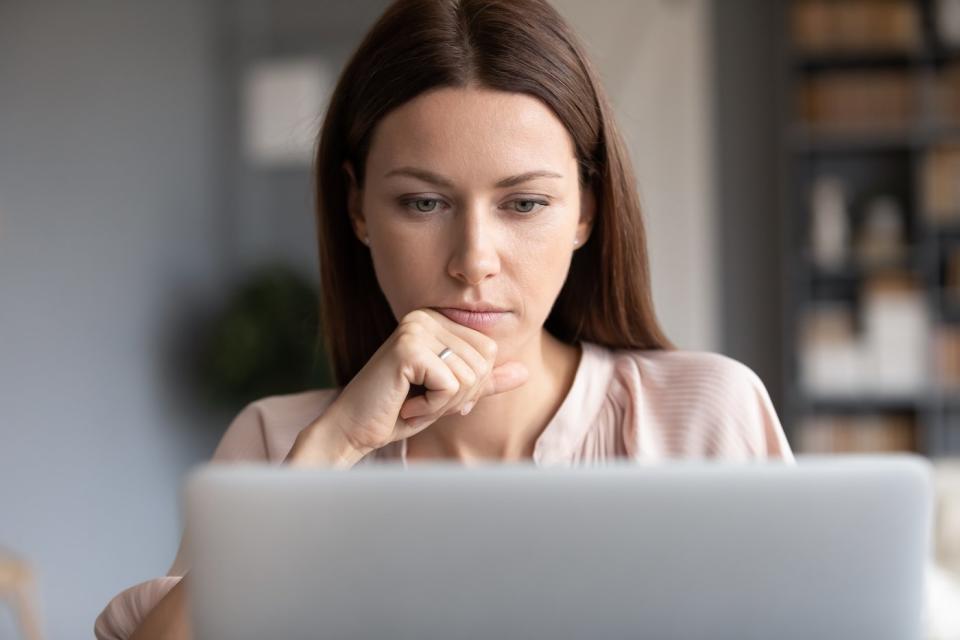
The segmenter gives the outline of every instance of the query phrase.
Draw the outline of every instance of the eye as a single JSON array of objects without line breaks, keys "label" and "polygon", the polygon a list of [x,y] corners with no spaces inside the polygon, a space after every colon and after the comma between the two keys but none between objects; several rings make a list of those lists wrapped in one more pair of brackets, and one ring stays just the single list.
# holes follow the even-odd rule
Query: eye
[{"label": "eye", "polygon": [[417,213],[429,213],[434,211],[437,207],[440,201],[432,198],[417,198],[404,201],[403,205],[409,208],[412,207]]},{"label": "eye", "polygon": [[515,205],[513,209],[519,213],[531,213],[536,210],[535,207],[543,207],[548,206],[549,203],[542,200],[532,199],[518,199],[510,202]]}]

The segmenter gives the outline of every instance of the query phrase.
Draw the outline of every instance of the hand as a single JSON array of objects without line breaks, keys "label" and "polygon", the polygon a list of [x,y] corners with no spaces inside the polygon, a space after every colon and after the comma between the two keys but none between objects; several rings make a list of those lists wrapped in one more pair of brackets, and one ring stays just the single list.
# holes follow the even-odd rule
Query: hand
[{"label": "hand", "polygon": [[[409,437],[421,431],[441,417],[459,412],[466,415],[481,398],[517,388],[528,380],[528,370],[520,362],[509,362],[496,366],[497,343],[486,335],[457,323],[433,309],[417,309],[402,318],[396,329],[344,389],[324,414],[323,424],[340,429],[353,448],[363,454],[397,440]],[[442,360],[438,355],[446,346],[454,352]],[[410,394],[418,386],[426,389],[422,395]]]}]

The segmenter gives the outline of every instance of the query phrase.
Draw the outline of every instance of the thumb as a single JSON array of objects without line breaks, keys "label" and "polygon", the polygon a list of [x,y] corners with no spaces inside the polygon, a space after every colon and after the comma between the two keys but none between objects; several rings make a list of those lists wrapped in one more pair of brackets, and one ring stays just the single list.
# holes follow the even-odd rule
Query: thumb
[{"label": "thumb", "polygon": [[521,362],[508,362],[494,368],[489,379],[483,395],[494,395],[515,389],[527,382],[529,375],[527,368]]}]

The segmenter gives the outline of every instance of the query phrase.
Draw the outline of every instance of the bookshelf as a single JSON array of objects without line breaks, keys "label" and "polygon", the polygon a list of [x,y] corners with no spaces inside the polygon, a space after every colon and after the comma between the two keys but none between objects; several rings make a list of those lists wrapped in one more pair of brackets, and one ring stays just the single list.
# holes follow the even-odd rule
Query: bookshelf
[{"label": "bookshelf", "polygon": [[911,450],[933,457],[960,453],[960,32],[959,0],[789,0],[785,14],[786,54],[783,146],[785,181],[782,239],[784,367],[785,389],[782,412],[796,450],[803,452]]}]

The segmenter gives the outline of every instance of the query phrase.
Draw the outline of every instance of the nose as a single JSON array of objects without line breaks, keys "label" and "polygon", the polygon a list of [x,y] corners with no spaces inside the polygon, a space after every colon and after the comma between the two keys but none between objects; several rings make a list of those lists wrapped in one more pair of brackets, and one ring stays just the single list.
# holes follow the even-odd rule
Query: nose
[{"label": "nose", "polygon": [[480,205],[475,204],[465,208],[460,216],[455,216],[454,229],[455,239],[453,252],[448,263],[448,272],[452,277],[472,286],[477,285],[489,278],[496,276],[500,270],[500,261],[497,244],[497,232],[495,221],[488,220]]}]

